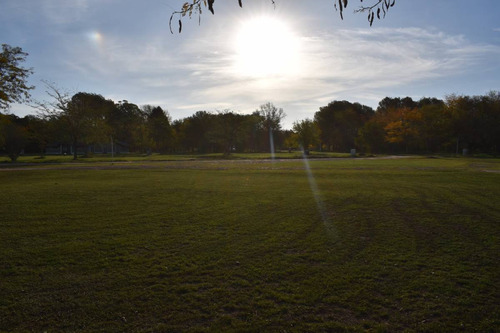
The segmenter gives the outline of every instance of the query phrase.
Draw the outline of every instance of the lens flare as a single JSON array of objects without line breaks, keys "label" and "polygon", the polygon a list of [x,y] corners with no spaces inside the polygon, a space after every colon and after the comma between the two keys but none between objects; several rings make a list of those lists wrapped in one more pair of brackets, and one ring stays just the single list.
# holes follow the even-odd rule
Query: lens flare
[{"label": "lens flare", "polygon": [[274,137],[272,129],[270,127],[269,132],[270,148],[271,158],[273,162],[275,159],[275,152],[274,141]]},{"label": "lens flare", "polygon": [[337,241],[338,235],[336,231],[332,221],[327,213],[327,210],[325,206],[324,201],[321,195],[309,163],[309,161],[305,153],[304,149],[302,149],[303,160],[304,166],[308,179],[309,185],[311,190],[323,223],[326,232],[330,240]]},{"label": "lens flare", "polygon": [[96,45],[100,45],[102,43],[103,39],[103,38],[102,34],[97,31],[94,31],[88,34],[88,36],[89,40],[96,44]]}]

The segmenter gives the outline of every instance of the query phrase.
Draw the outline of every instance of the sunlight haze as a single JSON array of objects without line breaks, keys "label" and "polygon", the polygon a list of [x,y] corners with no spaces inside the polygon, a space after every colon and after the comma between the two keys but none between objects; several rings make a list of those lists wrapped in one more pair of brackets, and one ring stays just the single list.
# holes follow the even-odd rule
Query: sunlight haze
[{"label": "sunlight haze", "polygon": [[[94,0],[67,1],[3,0],[0,15],[0,40],[4,43],[20,47],[29,54],[25,66],[35,68],[29,82],[37,87],[32,94],[37,101],[47,99],[42,80],[53,82],[59,87],[72,93],[81,91],[100,94],[115,101],[127,100],[138,105],[159,105],[175,119],[185,118],[202,109],[211,112],[228,109],[240,113],[251,113],[268,101],[285,110],[284,127],[290,128],[294,121],[312,117],[319,108],[335,100],[358,102],[375,108],[383,97],[410,97],[418,99],[424,96],[443,98],[450,93],[477,95],[500,89],[500,25],[497,18],[500,11],[500,2],[495,0],[476,1],[473,9],[466,0],[419,1],[399,0],[384,19],[376,20],[370,28],[365,14],[353,14],[360,1],[350,1],[342,21],[331,0],[309,1],[276,1],[275,8],[270,1],[243,0],[243,8],[239,8],[237,0],[215,1],[215,16],[205,10],[198,25],[198,16],[183,18],[183,33],[170,33],[168,21],[172,12],[181,8],[184,1],[172,1]],[[20,116],[35,112],[29,106],[14,104],[10,111]]]},{"label": "sunlight haze", "polygon": [[301,64],[299,58],[299,38],[290,29],[285,21],[266,16],[260,16],[248,20],[242,23],[237,33],[235,42],[236,46],[236,57],[235,66],[238,74],[258,78],[266,78],[274,76],[292,76],[300,72]]}]

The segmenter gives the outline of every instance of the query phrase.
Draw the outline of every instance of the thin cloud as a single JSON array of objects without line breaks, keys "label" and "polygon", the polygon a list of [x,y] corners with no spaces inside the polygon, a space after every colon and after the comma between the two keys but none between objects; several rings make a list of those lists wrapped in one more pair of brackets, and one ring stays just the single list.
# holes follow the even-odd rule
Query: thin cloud
[{"label": "thin cloud", "polygon": [[500,55],[500,46],[476,44],[459,35],[449,35],[442,32],[417,28],[386,29],[382,28],[368,29],[346,30],[312,36],[300,36],[301,70],[293,75],[277,75],[263,79],[246,77],[237,74],[234,70],[235,55],[233,46],[226,41],[231,40],[231,35],[222,36],[216,40],[206,38],[184,39],[173,49],[166,38],[154,36],[142,41],[100,32],[100,40],[90,39],[85,31],[67,33],[63,36],[67,43],[59,57],[68,72],[77,73],[77,77],[96,83],[96,92],[109,96],[117,96],[139,104],[162,100],[174,118],[185,117],[199,110],[231,109],[250,113],[268,100],[284,108],[288,116],[287,122],[291,123],[306,114],[310,117],[320,107],[335,99],[346,99],[374,105],[393,88],[433,79],[468,73],[484,63],[485,58]]},{"label": "thin cloud", "polygon": [[448,35],[442,32],[416,28],[387,29],[381,28],[368,29],[348,30],[311,37],[302,37],[302,72],[291,81],[286,78],[274,77],[264,81],[246,78],[238,79],[229,70],[231,66],[231,49],[229,45],[221,52],[223,46],[219,45],[215,48],[208,42],[200,49],[190,46],[184,52],[193,62],[185,69],[200,80],[193,82],[194,89],[202,93],[189,96],[200,103],[210,104],[230,101],[244,110],[252,110],[267,100],[285,103],[295,110],[309,106],[309,111],[319,108],[318,101],[327,102],[334,98],[345,96],[362,95],[364,100],[376,100],[376,91],[386,91],[391,88],[443,77],[464,74],[483,64],[485,58],[500,55],[499,46],[475,44],[458,35]]},{"label": "thin cloud", "polygon": [[82,20],[85,16],[89,8],[89,2],[92,0],[74,0],[66,2],[62,2],[57,0],[45,0],[40,2],[40,12],[50,23],[55,24],[67,24]]}]

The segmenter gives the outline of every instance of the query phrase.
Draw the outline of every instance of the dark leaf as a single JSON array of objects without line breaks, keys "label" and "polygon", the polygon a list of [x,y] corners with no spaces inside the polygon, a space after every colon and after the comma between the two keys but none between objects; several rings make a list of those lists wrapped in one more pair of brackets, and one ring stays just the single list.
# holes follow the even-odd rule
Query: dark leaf
[{"label": "dark leaf", "polygon": [[395,0],[393,0],[393,1],[390,6],[393,7],[395,4]]},{"label": "dark leaf", "polygon": [[242,0],[238,0],[238,2],[241,9],[242,7]]},{"label": "dark leaf", "polygon": [[343,9],[342,0],[339,0],[338,3],[339,3],[340,13],[341,18],[343,21]]},{"label": "dark leaf", "polygon": [[214,14],[214,12],[213,5],[215,0],[208,0],[208,8],[211,13]]},{"label": "dark leaf", "polygon": [[374,13],[372,12],[371,14],[370,25],[371,27],[374,19]]},{"label": "dark leaf", "polygon": [[173,34],[172,25],[173,14],[172,14],[169,20],[169,26],[171,34]]},{"label": "dark leaf", "polygon": [[343,0],[344,9],[345,7],[346,9],[348,2],[347,0]]},{"label": "dark leaf", "polygon": [[179,33],[181,33],[182,29],[182,21],[180,20],[178,21],[179,25]]},{"label": "dark leaf", "polygon": [[377,11],[377,18],[380,19],[380,13],[381,11],[380,6]]}]

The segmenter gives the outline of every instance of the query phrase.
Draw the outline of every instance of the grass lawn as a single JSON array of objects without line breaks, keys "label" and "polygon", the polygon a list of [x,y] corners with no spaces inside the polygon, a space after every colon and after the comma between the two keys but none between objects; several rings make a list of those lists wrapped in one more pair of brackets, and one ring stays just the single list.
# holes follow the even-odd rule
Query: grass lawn
[{"label": "grass lawn", "polygon": [[401,159],[348,159],[299,161],[237,160],[170,161],[117,163],[94,162],[92,167],[62,164],[11,168],[5,165],[0,169],[0,331],[88,331],[195,332],[245,331],[254,332],[355,331],[469,331],[500,332],[500,159],[406,158]]},{"label": "grass lawn", "polygon": [[[271,159],[270,153],[233,153],[228,156],[220,153],[206,154],[155,154],[125,154],[117,155],[113,157],[109,154],[96,154],[89,158],[79,155],[78,160],[73,160],[73,155],[47,155],[43,157],[36,155],[24,155],[19,157],[16,162],[20,164],[24,163],[39,164],[66,163],[73,163],[120,162],[146,162],[169,161],[215,160],[238,160]],[[310,153],[310,158],[343,158],[350,157],[350,153],[316,152],[314,151]],[[279,151],[274,154],[274,158],[279,159],[301,159],[303,154],[299,151]],[[12,164],[9,157],[0,155],[0,166],[7,164]]]}]

